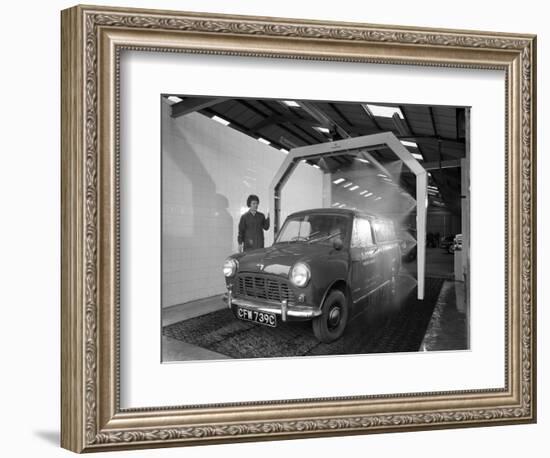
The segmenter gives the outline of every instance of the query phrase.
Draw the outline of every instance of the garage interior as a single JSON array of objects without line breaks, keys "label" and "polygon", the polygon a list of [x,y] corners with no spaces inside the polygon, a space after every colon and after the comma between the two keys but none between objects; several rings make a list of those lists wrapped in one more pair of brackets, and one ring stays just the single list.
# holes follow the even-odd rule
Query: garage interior
[{"label": "garage interior", "polygon": [[[334,354],[458,350],[469,349],[468,266],[469,254],[468,107],[458,107],[346,102],[204,97],[167,94],[161,97],[162,121],[162,362],[191,360],[299,356]],[[426,297],[424,301],[416,300],[416,264],[413,260],[416,240],[416,199],[415,176],[388,148],[380,147],[360,156],[355,151],[300,162],[281,191],[280,223],[290,213],[307,208],[332,207],[359,209],[391,218],[405,241],[404,246],[409,256],[404,258],[398,284],[399,307],[391,311],[380,306],[384,301],[376,295],[369,298],[362,313],[350,322],[343,338],[331,344],[319,344],[312,335],[309,323],[282,323],[275,330],[236,320],[221,299],[226,287],[221,269],[225,257],[238,250],[236,229],[241,214],[247,211],[246,198],[251,193],[260,197],[260,210],[275,219],[268,186],[291,149],[372,134],[391,131],[428,173],[426,276]],[[456,234],[462,234],[462,248],[451,253],[447,245]],[[273,226],[265,235],[265,247],[273,244]]]}]

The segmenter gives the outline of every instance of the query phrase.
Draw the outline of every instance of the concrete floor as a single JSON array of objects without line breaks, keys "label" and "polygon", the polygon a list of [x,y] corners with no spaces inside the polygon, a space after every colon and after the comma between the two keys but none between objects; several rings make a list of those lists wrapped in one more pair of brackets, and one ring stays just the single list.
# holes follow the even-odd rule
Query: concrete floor
[{"label": "concrete floor", "polygon": [[[468,313],[465,300],[464,283],[453,281],[454,275],[453,256],[440,248],[428,248],[426,255],[426,277],[446,278],[440,293],[430,322],[426,331],[425,336],[420,348],[421,351],[460,350],[469,348],[467,319]],[[199,300],[173,306],[167,308],[162,311],[162,327],[209,313],[226,307],[221,294]],[[227,356],[168,337],[162,336],[162,362],[169,362],[199,360],[228,359]],[[409,277],[412,283],[416,275],[416,261],[402,264],[402,276]]]},{"label": "concrete floor", "polygon": [[[440,248],[426,248],[426,277],[439,278],[454,279],[454,255],[447,253],[447,251]],[[416,278],[417,266],[416,260],[409,262],[402,262],[402,269],[408,272]]]},{"label": "concrete floor", "polygon": [[195,345],[165,336],[162,336],[162,362],[165,363],[185,361],[210,360],[230,359],[229,357],[220,353],[214,352]]},{"label": "concrete floor", "polygon": [[226,306],[222,299],[223,293],[221,294],[168,307],[162,310],[162,325],[163,327],[180,321],[196,317],[222,308]]},{"label": "concrete floor", "polygon": [[[162,312],[162,327],[212,312],[220,309],[226,306],[222,299],[222,294],[165,308]],[[162,352],[162,363],[182,361],[229,359],[226,355],[214,352],[189,343],[174,339],[163,335],[161,344]]]},{"label": "concrete floor", "polygon": [[465,350],[469,349],[469,336],[468,315],[465,300],[465,286],[463,282],[451,281],[446,281],[443,286],[433,313],[431,321],[420,348],[421,351]]}]

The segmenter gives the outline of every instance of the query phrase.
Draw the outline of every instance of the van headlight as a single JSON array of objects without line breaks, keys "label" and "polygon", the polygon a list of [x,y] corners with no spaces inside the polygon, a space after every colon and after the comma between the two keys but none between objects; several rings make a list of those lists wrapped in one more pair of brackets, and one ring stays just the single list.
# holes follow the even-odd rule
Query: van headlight
[{"label": "van headlight", "polygon": [[225,260],[223,267],[223,272],[226,277],[230,277],[234,276],[237,271],[238,265],[237,261],[234,259],[229,258]]},{"label": "van headlight", "polygon": [[292,268],[289,276],[291,281],[294,285],[298,287],[302,287],[306,286],[311,277],[311,273],[310,269],[308,265],[302,262],[297,262]]}]

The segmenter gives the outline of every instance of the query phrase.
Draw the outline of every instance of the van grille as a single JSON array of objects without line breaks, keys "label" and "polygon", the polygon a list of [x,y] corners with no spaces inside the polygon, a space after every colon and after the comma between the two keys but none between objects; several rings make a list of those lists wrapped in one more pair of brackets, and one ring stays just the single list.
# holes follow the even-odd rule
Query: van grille
[{"label": "van grille", "polygon": [[235,293],[240,296],[250,297],[279,302],[286,300],[290,303],[294,303],[294,293],[290,290],[287,282],[283,280],[269,278],[265,276],[257,275],[252,275],[240,274],[237,279]]}]

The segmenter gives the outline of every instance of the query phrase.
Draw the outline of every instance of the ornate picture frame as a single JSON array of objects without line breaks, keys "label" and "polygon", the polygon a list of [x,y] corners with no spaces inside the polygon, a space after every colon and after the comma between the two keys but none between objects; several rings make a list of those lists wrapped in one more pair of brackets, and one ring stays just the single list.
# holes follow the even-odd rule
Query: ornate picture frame
[{"label": "ornate picture frame", "polygon": [[[526,423],[536,422],[536,37],[532,35],[342,23],[288,19],[84,6],[78,6],[62,11],[62,170],[62,277],[61,330],[62,391],[61,446],[79,452],[354,434]],[[498,70],[506,72],[506,128],[505,315],[505,388],[453,392],[397,393],[390,395],[294,400],[127,409],[120,408],[119,301],[119,138],[120,54],[124,50],[315,60]]]}]

